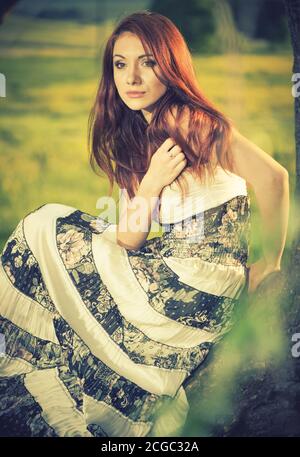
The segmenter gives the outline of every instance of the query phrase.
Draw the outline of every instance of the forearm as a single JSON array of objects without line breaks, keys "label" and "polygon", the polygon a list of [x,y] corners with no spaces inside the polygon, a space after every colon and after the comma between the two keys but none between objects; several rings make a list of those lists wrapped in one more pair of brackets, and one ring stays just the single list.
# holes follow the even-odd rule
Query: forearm
[{"label": "forearm", "polygon": [[145,242],[148,236],[151,226],[153,216],[159,202],[159,197],[162,189],[154,183],[145,175],[144,179],[142,180],[135,196],[129,204],[128,203],[120,216],[119,222],[117,228],[117,241],[120,246],[130,249],[139,249]]},{"label": "forearm", "polygon": [[288,174],[284,173],[276,176],[266,181],[259,189],[254,189],[256,196],[260,213],[262,225],[262,240],[263,256],[267,264],[272,265],[276,268],[280,268],[281,259],[284,249],[287,235],[289,212],[289,183]]}]

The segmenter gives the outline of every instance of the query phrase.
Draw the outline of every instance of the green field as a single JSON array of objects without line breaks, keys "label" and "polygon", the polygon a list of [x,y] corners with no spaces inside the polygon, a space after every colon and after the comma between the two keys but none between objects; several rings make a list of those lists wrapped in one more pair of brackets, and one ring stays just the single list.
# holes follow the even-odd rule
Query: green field
[{"label": "green field", "polygon": [[[1,247],[20,218],[37,207],[47,202],[57,202],[77,207],[92,214],[99,214],[96,204],[97,199],[109,191],[108,179],[101,179],[92,172],[88,161],[87,138],[87,120],[101,72],[101,55],[105,41],[113,26],[112,20],[96,24],[83,24],[69,21],[41,19],[10,15],[0,28],[1,72],[5,74],[7,83],[6,98],[1,98],[0,149],[0,196],[1,218],[0,239]],[[277,55],[192,55],[201,90],[226,114],[232,118],[241,132],[282,163],[290,172],[292,191],[294,184],[295,150],[294,139],[293,98],[291,94],[291,81],[292,56],[288,53]],[[251,255],[255,256],[258,251],[258,233],[255,229],[256,207],[253,198],[253,243]],[[116,186],[114,196],[119,194]]]}]

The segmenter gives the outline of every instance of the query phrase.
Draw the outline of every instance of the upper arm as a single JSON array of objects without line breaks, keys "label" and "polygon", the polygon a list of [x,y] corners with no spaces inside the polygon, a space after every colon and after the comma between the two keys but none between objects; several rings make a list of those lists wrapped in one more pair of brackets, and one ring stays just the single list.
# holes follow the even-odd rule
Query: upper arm
[{"label": "upper arm", "polygon": [[119,214],[120,218],[121,216],[125,210],[127,210],[128,205],[131,201],[131,198],[130,200],[129,195],[126,188],[122,189],[120,189],[119,209]]},{"label": "upper arm", "polygon": [[263,184],[272,180],[288,176],[287,170],[267,153],[240,133],[233,126],[232,131],[232,139],[230,149],[233,160],[233,167],[232,172],[240,176],[254,188],[256,188]]},{"label": "upper arm", "polygon": [[[131,200],[130,199],[127,191],[125,187],[124,189],[120,189],[119,209],[119,222],[122,217],[124,212],[127,210],[128,204],[129,204]],[[117,232],[116,230],[117,236],[117,241],[118,245],[127,249],[132,249],[134,248],[120,241],[119,236],[119,224],[117,224]]]}]

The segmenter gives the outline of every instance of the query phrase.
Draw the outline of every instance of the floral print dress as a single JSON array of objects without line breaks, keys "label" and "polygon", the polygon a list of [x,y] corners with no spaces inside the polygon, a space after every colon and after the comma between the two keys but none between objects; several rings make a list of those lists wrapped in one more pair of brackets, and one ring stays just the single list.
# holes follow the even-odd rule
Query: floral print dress
[{"label": "floral print dress", "polygon": [[219,168],[214,183],[205,185],[192,180],[187,205],[183,208],[179,201],[178,189],[172,185],[164,188],[161,197],[161,210],[159,222],[164,231],[162,235],[147,240],[140,250],[125,249],[116,243],[116,224],[61,203],[47,203],[28,214],[19,222],[8,239],[1,255],[0,272],[0,436],[177,436],[184,425],[189,407],[182,382],[203,362],[210,350],[234,325],[234,312],[239,296],[246,286],[250,220],[250,202],[245,182],[242,178]]}]

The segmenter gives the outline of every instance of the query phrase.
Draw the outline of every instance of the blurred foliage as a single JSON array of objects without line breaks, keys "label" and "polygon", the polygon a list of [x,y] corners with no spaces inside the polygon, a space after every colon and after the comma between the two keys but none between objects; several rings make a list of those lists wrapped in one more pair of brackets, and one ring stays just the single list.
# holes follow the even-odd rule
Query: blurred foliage
[{"label": "blurred foliage", "polygon": [[171,0],[153,0],[150,4],[149,9],[166,16],[174,22],[184,36],[191,50],[192,51],[205,52],[207,48],[213,46],[210,42],[216,30],[216,26],[214,16],[214,3],[210,0],[191,0],[184,2],[181,1],[175,2]]},{"label": "blurred foliage", "polygon": [[251,38],[260,39],[264,39],[275,43],[283,41],[284,42],[289,41],[289,33],[286,12],[284,2],[283,0],[253,0],[250,2],[246,2],[242,0],[228,0],[228,2],[231,7],[235,23],[237,28]]},{"label": "blurred foliage", "polygon": [[13,10],[13,14],[25,17],[31,17],[55,20],[70,20],[79,23],[89,23],[94,24],[109,20],[114,20],[123,14],[129,14],[141,8],[145,8],[149,3],[144,0],[132,0],[128,1],[120,0],[53,0],[30,0],[24,1],[18,2]]},{"label": "blurred foliage", "polygon": [[265,53],[278,49],[289,50],[290,46],[287,19],[283,1],[279,0],[253,0],[249,2],[242,0],[191,0],[187,2],[168,0],[152,0],[149,5],[149,9],[169,17],[184,35],[191,52],[200,52],[204,54],[217,54],[225,52],[233,47],[236,51],[250,53],[254,52]]}]

